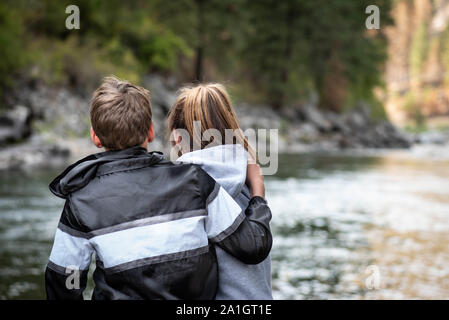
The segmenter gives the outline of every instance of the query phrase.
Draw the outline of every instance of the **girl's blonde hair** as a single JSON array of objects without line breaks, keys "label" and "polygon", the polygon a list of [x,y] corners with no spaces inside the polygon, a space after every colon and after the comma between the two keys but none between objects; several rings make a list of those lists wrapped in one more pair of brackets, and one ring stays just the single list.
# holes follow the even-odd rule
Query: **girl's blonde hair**
[{"label": "girl's blonde hair", "polygon": [[[177,98],[168,115],[168,131],[170,135],[174,129],[183,129],[187,131],[194,142],[201,146],[201,149],[206,148],[212,141],[203,141],[200,139],[205,131],[211,129],[218,130],[222,137],[222,141],[213,141],[215,144],[227,144],[225,143],[241,144],[248,152],[251,159],[256,159],[254,149],[250,146],[248,141],[240,128],[237,117],[234,111],[228,94],[223,85],[216,83],[210,83],[208,84],[199,84],[195,86],[188,86],[181,89]],[[226,140],[225,129],[232,129],[234,133],[232,142]],[[198,120],[201,124],[201,133],[194,129],[194,122]]]}]

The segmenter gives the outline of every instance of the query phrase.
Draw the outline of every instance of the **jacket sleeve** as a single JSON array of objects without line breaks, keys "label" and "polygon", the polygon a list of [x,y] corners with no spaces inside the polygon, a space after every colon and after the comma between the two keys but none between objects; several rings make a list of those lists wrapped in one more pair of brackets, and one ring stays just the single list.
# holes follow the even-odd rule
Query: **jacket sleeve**
[{"label": "jacket sleeve", "polygon": [[207,214],[205,226],[210,241],[243,262],[249,264],[257,264],[263,261],[268,255],[271,249],[272,243],[272,237],[269,223],[271,219],[271,212],[265,200],[259,197],[255,197],[251,199],[246,210],[242,210],[232,197],[217,183],[208,175],[203,171],[202,183],[203,189],[207,196],[206,206]]},{"label": "jacket sleeve", "polygon": [[235,231],[221,241],[217,243],[220,247],[229,253],[238,258],[243,262],[249,264],[257,264],[266,259],[272,248],[272,236],[269,224],[271,217],[271,212],[266,202],[263,198],[257,196],[251,199],[248,206],[245,211],[245,218]]},{"label": "jacket sleeve", "polygon": [[55,236],[52,251],[45,272],[45,283],[47,298],[49,300],[83,300],[83,292],[87,284],[87,276],[93,250],[88,239],[87,233],[82,230],[70,208],[69,201],[66,201]]}]

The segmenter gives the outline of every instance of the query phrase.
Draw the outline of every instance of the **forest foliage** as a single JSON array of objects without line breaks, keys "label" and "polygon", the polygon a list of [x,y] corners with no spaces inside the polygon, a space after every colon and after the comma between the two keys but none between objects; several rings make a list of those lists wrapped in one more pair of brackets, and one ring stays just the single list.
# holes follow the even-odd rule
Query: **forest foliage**
[{"label": "forest foliage", "polygon": [[[382,27],[389,23],[390,0],[285,0],[281,1],[273,0],[146,0],[125,1],[115,0],[3,0],[0,4],[0,88],[2,95],[18,84],[18,79],[42,81],[51,85],[67,86],[85,93],[95,87],[103,75],[112,74],[137,82],[150,72],[174,77],[181,83],[196,81],[222,81],[229,85],[237,97],[251,102],[269,104],[275,108],[303,103],[313,95],[317,96],[322,107],[339,111],[363,101],[376,105],[373,88],[382,86],[382,67],[386,59],[386,40],[382,33],[365,29],[365,8],[372,4],[379,5],[382,15]],[[75,3],[80,9],[80,30],[69,30],[64,26],[67,15],[64,8]]]}]

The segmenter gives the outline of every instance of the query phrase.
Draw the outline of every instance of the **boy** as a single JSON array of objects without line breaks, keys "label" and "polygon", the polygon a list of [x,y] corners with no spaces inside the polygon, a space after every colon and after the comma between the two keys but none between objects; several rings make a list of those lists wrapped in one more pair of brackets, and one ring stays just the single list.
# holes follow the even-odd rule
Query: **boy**
[{"label": "boy", "polygon": [[[95,91],[91,104],[91,138],[97,147],[104,147],[107,151],[86,157],[70,166],[50,184],[50,191],[66,200],[45,274],[47,299],[82,299],[92,254],[96,255],[96,267],[93,277],[95,285],[92,299],[211,299],[215,298],[217,283],[217,265],[212,243],[216,244],[245,263],[258,263],[266,258],[271,248],[272,240],[269,225],[271,213],[263,198],[263,191],[252,199],[244,213],[230,196],[208,175],[197,165],[167,162],[159,153],[147,153],[147,146],[154,138],[149,91],[145,89],[114,78],[106,78],[103,84]],[[249,181],[254,190],[261,190],[260,176]]]}]

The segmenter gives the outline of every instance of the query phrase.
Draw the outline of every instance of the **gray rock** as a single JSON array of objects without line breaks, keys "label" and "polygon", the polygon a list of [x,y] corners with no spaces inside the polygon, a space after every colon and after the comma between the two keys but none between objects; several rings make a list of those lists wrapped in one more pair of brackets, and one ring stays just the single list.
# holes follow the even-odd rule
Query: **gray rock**
[{"label": "gray rock", "polygon": [[7,112],[0,116],[0,145],[4,145],[8,143],[16,142],[28,137],[31,133],[30,123],[31,117],[31,113],[29,109],[21,105],[17,105],[11,110]]},{"label": "gray rock", "polygon": [[424,144],[435,144],[442,145],[446,143],[449,139],[448,135],[443,132],[439,131],[427,131],[429,132],[424,132],[417,135],[417,142]]},{"label": "gray rock", "polygon": [[243,103],[236,105],[234,107],[240,125],[243,130],[250,129],[279,129],[281,125],[281,119],[279,115],[270,107],[261,105],[250,105]]},{"label": "gray rock", "polygon": [[290,142],[294,142],[311,143],[318,141],[320,138],[320,133],[317,129],[316,127],[309,123],[303,123],[296,127],[296,126],[292,127],[287,131],[288,133],[288,138]]},{"label": "gray rock", "polygon": [[151,96],[152,105],[161,108],[165,115],[167,113],[174,103],[176,99],[176,90],[172,88],[173,84],[173,79],[165,79],[158,75],[149,75],[143,79],[143,85],[150,90]]},{"label": "gray rock", "polygon": [[358,111],[351,111],[343,116],[345,124],[349,126],[353,129],[360,130],[366,129],[370,122],[368,117],[365,113]]},{"label": "gray rock", "polygon": [[41,167],[46,167],[59,166],[65,163],[70,154],[69,149],[56,145],[40,143],[33,140],[23,144],[11,146],[3,149],[0,153],[0,170],[24,170]]},{"label": "gray rock", "polygon": [[329,122],[331,123],[332,127],[332,131],[347,133],[351,131],[350,129],[345,122],[345,121],[342,116],[333,112],[324,112],[324,115]]},{"label": "gray rock", "polygon": [[323,132],[327,132],[332,130],[332,123],[324,116],[323,112],[320,112],[316,107],[310,106],[305,106],[300,112],[304,121],[310,123]]}]

